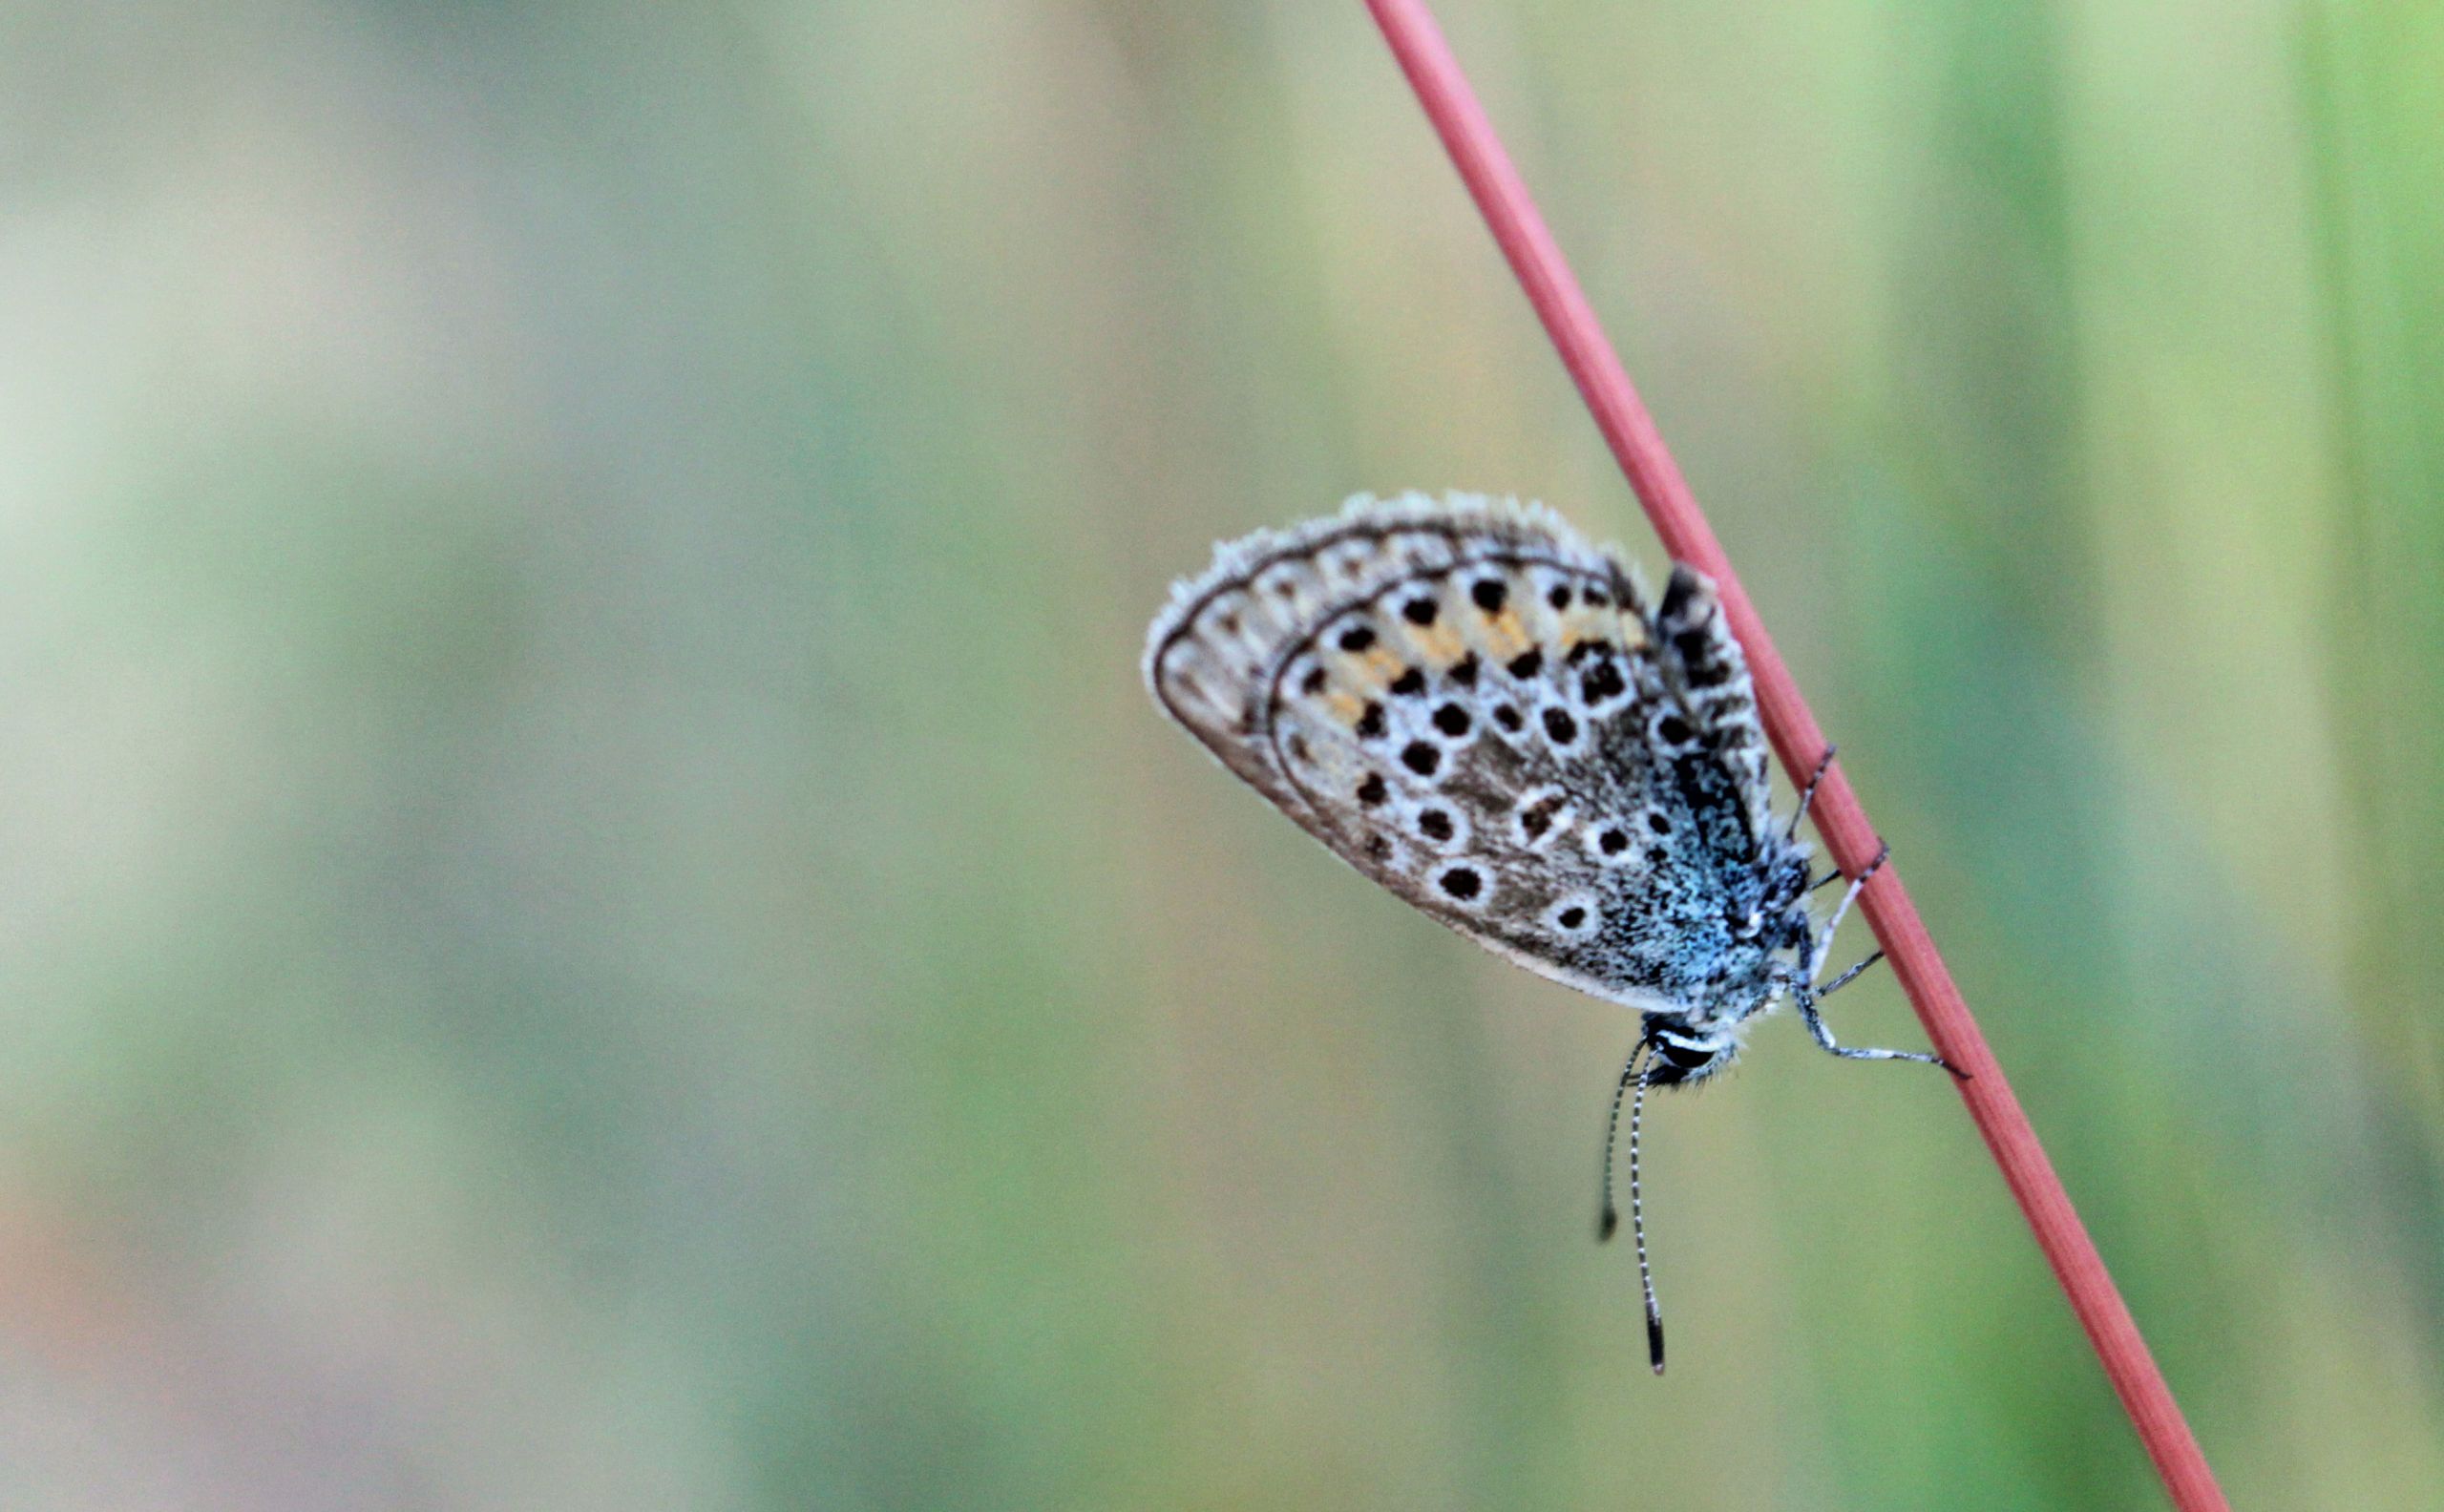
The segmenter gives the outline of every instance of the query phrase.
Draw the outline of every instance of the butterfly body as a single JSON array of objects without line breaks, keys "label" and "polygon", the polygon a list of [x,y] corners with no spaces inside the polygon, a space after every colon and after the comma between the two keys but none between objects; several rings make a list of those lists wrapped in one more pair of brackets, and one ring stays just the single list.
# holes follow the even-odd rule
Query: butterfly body
[{"label": "butterfly body", "polygon": [[1149,632],[1146,674],[1156,701],[1229,766],[1338,854],[1437,919],[1538,974],[1640,1011],[1660,1057],[1655,1084],[1698,1081],[1730,1063],[1743,1023],[1815,974],[1816,933],[1806,907],[1809,850],[1773,818],[1763,739],[1744,662],[1707,579],[1681,566],[1653,607],[1626,567],[1541,507],[1460,495],[1440,502],[1414,495],[1395,501],[1358,499],[1339,516],[1223,546],[1207,574],[1180,585]]}]

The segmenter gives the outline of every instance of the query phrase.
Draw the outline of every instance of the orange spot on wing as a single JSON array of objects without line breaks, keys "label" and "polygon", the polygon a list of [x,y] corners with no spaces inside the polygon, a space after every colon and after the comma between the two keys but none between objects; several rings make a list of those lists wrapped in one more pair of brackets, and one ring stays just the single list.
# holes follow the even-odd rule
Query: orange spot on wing
[{"label": "orange spot on wing", "polygon": [[1464,638],[1446,622],[1440,621],[1433,627],[1411,630],[1409,639],[1418,655],[1439,672],[1459,661],[1467,650]]},{"label": "orange spot on wing", "polygon": [[1514,609],[1506,607],[1496,615],[1480,617],[1486,647],[1497,660],[1507,661],[1525,651],[1532,642]]}]

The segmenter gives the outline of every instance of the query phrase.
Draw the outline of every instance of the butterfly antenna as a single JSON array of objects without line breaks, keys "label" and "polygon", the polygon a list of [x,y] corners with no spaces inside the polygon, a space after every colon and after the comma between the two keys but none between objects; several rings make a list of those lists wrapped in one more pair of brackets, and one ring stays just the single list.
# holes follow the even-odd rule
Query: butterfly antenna
[{"label": "butterfly antenna", "polygon": [[1633,1048],[1620,1075],[1611,1101],[1603,1151],[1601,1204],[1597,1235],[1599,1242],[1609,1241],[1617,1229],[1618,1212],[1614,1200],[1614,1155],[1623,1103],[1637,1077],[1641,1055],[1650,1052],[1650,1041],[1642,1038]]},{"label": "butterfly antenna", "polygon": [[1632,1226],[1645,1306],[1652,1365],[1657,1376],[1664,1370],[1664,1342],[1660,1311],[1654,1287],[1643,1225],[1640,1153],[1643,1104],[1656,1060],[1652,1040],[1642,1039],[1633,1049],[1616,1084],[1608,1118],[1603,1165],[1602,1203],[1597,1235],[1599,1242],[1609,1240],[1617,1229],[1619,1212],[1614,1201],[1613,1160],[1624,1100],[1629,1101],[1629,1186]]},{"label": "butterfly antenna", "polygon": [[1644,1299],[1652,1368],[1658,1376],[1663,1373],[1665,1360],[1663,1329],[1660,1312],[1652,1276],[1643,1224],[1640,1175],[1640,1132],[1643,1104],[1653,1075],[1655,1058],[1650,1051],[1644,1070],[1639,1075],[1632,1100],[1629,1131],[1629,1187],[1633,1231]]}]

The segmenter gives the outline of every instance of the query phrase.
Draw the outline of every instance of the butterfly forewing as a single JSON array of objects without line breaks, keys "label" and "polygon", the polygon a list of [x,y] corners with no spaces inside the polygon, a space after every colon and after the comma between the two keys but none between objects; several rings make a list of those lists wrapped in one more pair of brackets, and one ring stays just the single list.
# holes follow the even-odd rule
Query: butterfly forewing
[{"label": "butterfly forewing", "polygon": [[1666,748],[1696,747],[1736,789],[1741,833],[1759,838],[1771,830],[1769,750],[1755,704],[1752,681],[1737,640],[1731,636],[1712,582],[1684,565],[1675,567],[1655,615],[1654,634],[1658,663],[1678,705],[1690,714],[1689,739],[1662,739],[1677,733],[1660,721],[1656,735]]},{"label": "butterfly forewing", "polygon": [[[1731,913],[1713,852],[1747,850],[1763,808],[1762,745],[1746,701],[1748,680],[1703,578],[1675,574],[1668,616],[1653,621],[1629,574],[1542,508],[1462,497],[1440,503],[1414,497],[1391,503],[1359,499],[1339,517],[1223,547],[1211,571],[1179,589],[1149,636],[1147,675],[1159,702],[1229,766],[1342,857],[1426,913],[1546,976],[1642,1007],[1677,1007],[1703,985],[1678,965]],[[1734,873],[1754,871],[1752,855],[1729,856]]]}]

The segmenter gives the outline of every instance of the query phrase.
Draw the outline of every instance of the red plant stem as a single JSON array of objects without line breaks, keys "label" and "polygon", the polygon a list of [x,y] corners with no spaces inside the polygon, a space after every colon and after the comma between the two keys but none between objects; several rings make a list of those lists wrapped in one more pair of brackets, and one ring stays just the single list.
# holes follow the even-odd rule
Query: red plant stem
[{"label": "red plant stem", "polygon": [[[1423,1],[1365,1],[1667,550],[1712,578],[1750,665],[1766,729],[1784,768],[1796,775],[1812,770],[1827,743]],[[1938,1053],[1970,1078],[1955,1084],[2180,1512],[2224,1512],[2228,1505],[2124,1302],[1912,904],[1896,867],[1886,864],[1861,895],[1861,906]],[[1880,849],[1877,835],[1838,763],[1824,776],[1810,811],[1835,860],[1852,875]]]}]

